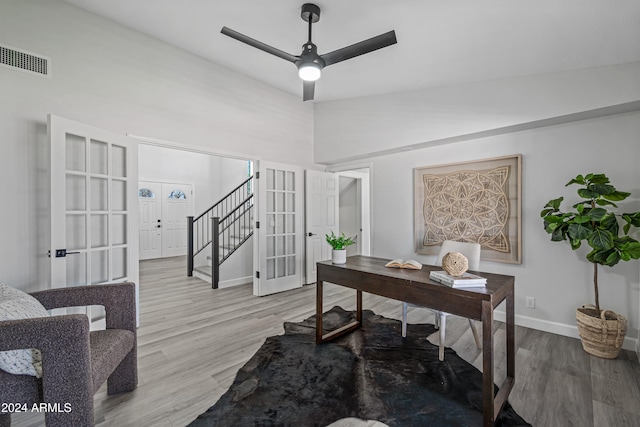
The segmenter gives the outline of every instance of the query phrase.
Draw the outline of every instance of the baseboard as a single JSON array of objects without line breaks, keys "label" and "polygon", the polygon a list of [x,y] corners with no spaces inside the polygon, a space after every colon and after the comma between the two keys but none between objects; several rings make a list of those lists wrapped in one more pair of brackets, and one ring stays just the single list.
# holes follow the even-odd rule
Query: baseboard
[{"label": "baseboard", "polygon": [[[218,288],[226,288],[244,284],[253,282],[253,276],[245,276],[247,277],[242,277],[223,281],[219,281]],[[198,278],[211,284],[212,282],[211,276],[201,273],[196,270],[194,270],[192,275]]]},{"label": "baseboard", "polygon": [[[579,339],[578,328],[574,325],[570,325],[528,317],[529,316],[515,315],[515,322],[516,325],[560,335]],[[636,338],[632,338],[626,335],[622,348],[631,351],[635,351],[640,360],[640,341]],[[503,322],[507,321],[505,312],[496,310],[494,313],[494,319]]]},{"label": "baseboard", "polygon": [[236,286],[253,282],[253,277],[251,276],[247,276],[245,277],[244,277],[233,279],[222,281],[219,282],[219,288],[224,288]]}]

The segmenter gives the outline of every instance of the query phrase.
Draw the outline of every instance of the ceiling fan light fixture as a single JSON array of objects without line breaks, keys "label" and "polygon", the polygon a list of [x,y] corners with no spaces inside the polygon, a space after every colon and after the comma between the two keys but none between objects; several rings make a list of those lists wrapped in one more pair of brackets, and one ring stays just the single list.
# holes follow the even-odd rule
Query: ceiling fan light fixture
[{"label": "ceiling fan light fixture", "polygon": [[299,76],[302,80],[307,81],[314,81],[318,80],[321,76],[321,69],[320,65],[314,62],[302,62],[298,68],[299,72]]}]

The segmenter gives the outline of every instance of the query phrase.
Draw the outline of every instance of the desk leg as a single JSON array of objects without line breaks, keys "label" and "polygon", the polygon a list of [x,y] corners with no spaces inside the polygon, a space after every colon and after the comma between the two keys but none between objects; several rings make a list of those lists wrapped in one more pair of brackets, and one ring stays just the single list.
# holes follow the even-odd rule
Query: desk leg
[{"label": "desk leg", "polygon": [[316,344],[320,344],[329,341],[346,334],[362,326],[362,291],[357,290],[356,297],[356,320],[355,320],[332,331],[326,334],[323,334],[323,281],[318,278],[316,285]]},{"label": "desk leg", "polygon": [[493,308],[490,301],[482,301],[482,308],[483,345],[483,384],[482,388],[483,402],[483,427],[493,426],[496,414],[494,414],[494,370],[493,347]]},{"label": "desk leg", "polygon": [[322,320],[323,312],[323,280],[317,280],[316,287],[316,344],[320,344],[323,340],[322,341],[323,333],[323,318]]},{"label": "desk leg", "polygon": [[507,345],[507,376],[515,380],[515,328],[514,321],[515,323],[514,306],[514,292],[513,289],[506,295],[506,323]]}]

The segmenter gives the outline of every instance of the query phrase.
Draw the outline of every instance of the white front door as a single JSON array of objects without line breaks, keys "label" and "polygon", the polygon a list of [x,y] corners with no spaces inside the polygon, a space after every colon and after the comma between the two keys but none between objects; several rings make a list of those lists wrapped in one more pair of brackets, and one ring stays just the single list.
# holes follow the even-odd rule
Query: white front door
[{"label": "white front door", "polygon": [[162,185],[157,182],[149,182],[141,181],[139,184],[138,196],[139,212],[139,232],[140,260],[159,258],[162,257],[162,214],[161,210],[162,190]]},{"label": "white front door", "polygon": [[[113,133],[81,123],[55,116],[48,115],[48,131],[51,153],[51,287],[55,288],[97,284],[111,282],[131,281],[136,283],[136,301],[138,293],[138,214],[137,191],[138,187],[137,166],[137,142],[123,135]],[[101,315],[102,309],[87,312],[92,320]]]},{"label": "white front door", "polygon": [[335,173],[305,170],[306,230],[306,283],[315,283],[317,278],[316,262],[331,259],[331,247],[326,241],[326,234],[339,234],[339,191],[337,177]]},{"label": "white front door", "polygon": [[258,195],[257,204],[259,226],[256,230],[258,236],[257,255],[254,262],[257,266],[254,278],[254,294],[260,296],[288,290],[302,286],[302,231],[303,209],[302,193],[303,189],[302,170],[296,166],[272,163],[261,161],[258,166],[259,177],[256,181]]},{"label": "white front door", "polygon": [[140,259],[147,259],[187,255],[187,216],[193,215],[193,193],[191,184],[167,183],[148,181],[140,181],[138,195],[140,210],[140,223],[139,227],[140,241]]},{"label": "white front door", "polygon": [[187,254],[187,216],[193,215],[193,209],[191,185],[183,184],[173,184],[163,183],[162,222],[163,235],[162,244],[163,247],[162,252],[163,257],[179,256]]}]

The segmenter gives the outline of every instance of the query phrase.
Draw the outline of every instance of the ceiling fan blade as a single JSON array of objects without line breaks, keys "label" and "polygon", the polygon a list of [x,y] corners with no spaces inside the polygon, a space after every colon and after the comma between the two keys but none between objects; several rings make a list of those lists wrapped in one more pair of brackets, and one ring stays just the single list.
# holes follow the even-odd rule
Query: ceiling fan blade
[{"label": "ceiling fan blade", "polygon": [[293,63],[298,60],[298,57],[285,52],[242,34],[225,26],[222,28],[221,33],[251,46],[286,60]]},{"label": "ceiling fan blade", "polygon": [[314,98],[315,81],[303,81],[303,101],[313,100]]},{"label": "ceiling fan blade", "polygon": [[351,58],[377,50],[397,43],[395,32],[393,30],[388,32],[349,46],[321,55],[321,57],[324,61],[326,66],[340,62]]}]

